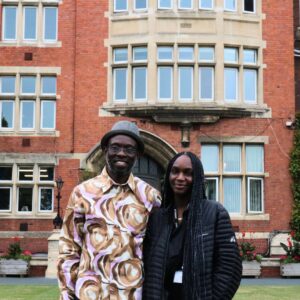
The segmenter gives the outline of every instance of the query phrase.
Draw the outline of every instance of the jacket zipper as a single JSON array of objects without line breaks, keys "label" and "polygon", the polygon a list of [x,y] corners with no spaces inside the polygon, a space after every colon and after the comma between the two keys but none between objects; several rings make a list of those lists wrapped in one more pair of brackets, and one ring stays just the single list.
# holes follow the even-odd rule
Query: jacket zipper
[{"label": "jacket zipper", "polygon": [[166,299],[164,297],[165,292],[164,294],[165,289],[164,287],[165,283],[165,279],[166,265],[166,261],[169,248],[169,242],[172,230],[171,230],[172,228],[168,222],[168,236],[166,241],[167,245],[165,252],[164,259],[163,270],[162,287],[162,293],[161,291],[162,296],[161,298],[162,300]]}]

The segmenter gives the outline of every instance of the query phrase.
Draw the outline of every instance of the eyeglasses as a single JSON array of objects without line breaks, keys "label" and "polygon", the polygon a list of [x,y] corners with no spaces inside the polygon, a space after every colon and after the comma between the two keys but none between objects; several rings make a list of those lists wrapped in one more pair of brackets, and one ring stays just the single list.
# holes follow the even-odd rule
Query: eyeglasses
[{"label": "eyeglasses", "polygon": [[113,144],[114,145],[108,145],[108,149],[112,154],[116,154],[123,150],[124,153],[128,155],[136,155],[137,153],[137,148],[130,146],[121,146]]}]

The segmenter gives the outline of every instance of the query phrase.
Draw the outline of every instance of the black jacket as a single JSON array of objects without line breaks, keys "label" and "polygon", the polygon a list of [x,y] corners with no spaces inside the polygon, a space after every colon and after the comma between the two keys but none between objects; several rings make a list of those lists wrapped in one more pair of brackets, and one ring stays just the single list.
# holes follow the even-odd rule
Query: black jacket
[{"label": "black jacket", "polygon": [[[240,283],[242,270],[242,265],[237,244],[228,213],[222,205],[214,201],[208,200],[203,200],[202,216],[203,257],[204,265],[199,267],[201,270],[201,276],[200,280],[201,284],[200,298],[190,300],[221,300],[232,299]],[[160,300],[165,299],[164,280],[164,275],[168,245],[168,241],[172,230],[173,214],[173,209],[169,208],[167,209],[163,208],[151,214],[148,224],[144,245],[144,256],[145,278],[143,289],[143,300]]]}]

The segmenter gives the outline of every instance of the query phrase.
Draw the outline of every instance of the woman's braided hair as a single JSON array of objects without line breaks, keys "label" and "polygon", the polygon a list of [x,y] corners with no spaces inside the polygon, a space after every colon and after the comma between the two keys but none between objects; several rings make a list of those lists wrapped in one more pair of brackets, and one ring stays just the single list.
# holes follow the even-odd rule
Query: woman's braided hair
[{"label": "woman's braided hair", "polygon": [[169,180],[170,173],[174,163],[178,157],[184,155],[188,156],[191,160],[193,172],[193,180],[191,194],[189,204],[189,210],[186,230],[185,235],[184,255],[183,260],[183,276],[184,298],[186,300],[196,300],[200,298],[200,293],[201,289],[205,289],[205,282],[203,282],[203,277],[200,281],[201,275],[205,269],[205,262],[203,250],[202,235],[202,203],[205,198],[204,172],[202,164],[199,158],[194,154],[190,152],[182,152],[175,155],[170,161],[168,165],[165,177],[163,197],[163,205],[166,207],[174,205],[174,195]]}]

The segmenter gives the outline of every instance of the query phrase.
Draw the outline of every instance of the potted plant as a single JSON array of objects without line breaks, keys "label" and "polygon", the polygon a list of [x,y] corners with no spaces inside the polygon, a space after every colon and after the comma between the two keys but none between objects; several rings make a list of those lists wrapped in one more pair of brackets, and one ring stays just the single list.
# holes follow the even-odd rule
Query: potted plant
[{"label": "potted plant", "polygon": [[20,244],[21,238],[22,237],[13,237],[13,242],[9,244],[8,250],[8,254],[0,257],[0,275],[19,275],[23,276],[28,274],[29,264],[31,257],[31,252],[27,250],[23,251]]},{"label": "potted plant", "polygon": [[287,245],[283,243],[280,243],[281,247],[285,250],[286,254],[280,257],[281,264],[280,267],[281,276],[286,277],[296,276],[300,276],[300,242],[294,239],[295,235],[296,234],[292,231],[290,235],[287,239]]},{"label": "potted plant", "polygon": [[258,254],[255,252],[256,248],[254,244],[253,244],[251,240],[246,240],[245,237],[246,233],[244,231],[242,234],[242,240],[239,244],[240,255],[242,259],[243,269],[242,275],[245,276],[252,276],[259,277],[261,273],[261,264],[262,256]]}]

